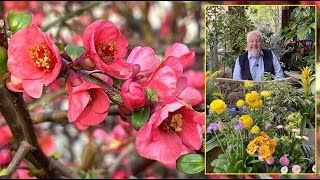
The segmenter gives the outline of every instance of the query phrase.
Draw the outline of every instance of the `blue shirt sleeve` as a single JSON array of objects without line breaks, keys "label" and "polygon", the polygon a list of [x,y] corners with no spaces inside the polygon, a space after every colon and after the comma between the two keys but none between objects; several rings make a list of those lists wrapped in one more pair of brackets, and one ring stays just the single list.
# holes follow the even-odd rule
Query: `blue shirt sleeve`
[{"label": "blue shirt sleeve", "polygon": [[278,60],[278,59],[274,53],[272,51],[273,57],[273,63],[275,75],[274,79],[277,79],[284,78],[284,76],[283,72],[281,68],[281,66]]},{"label": "blue shirt sleeve", "polygon": [[239,56],[236,60],[235,66],[233,74],[233,79],[236,80],[243,80],[241,78],[240,69],[239,58]]}]

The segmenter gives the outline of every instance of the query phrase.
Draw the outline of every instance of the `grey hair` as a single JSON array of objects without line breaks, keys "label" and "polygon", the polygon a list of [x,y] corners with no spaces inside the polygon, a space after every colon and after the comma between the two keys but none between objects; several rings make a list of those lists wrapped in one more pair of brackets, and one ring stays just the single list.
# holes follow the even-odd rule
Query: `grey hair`
[{"label": "grey hair", "polygon": [[262,43],[263,42],[263,38],[262,33],[258,30],[254,30],[252,31],[247,33],[247,43],[249,39],[249,36],[252,34],[258,35],[256,36],[260,37]]}]

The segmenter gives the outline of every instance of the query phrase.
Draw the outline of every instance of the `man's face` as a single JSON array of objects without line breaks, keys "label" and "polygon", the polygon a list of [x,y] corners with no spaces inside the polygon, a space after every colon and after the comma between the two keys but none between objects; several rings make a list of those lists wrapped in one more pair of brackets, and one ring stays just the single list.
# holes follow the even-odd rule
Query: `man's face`
[{"label": "man's face", "polygon": [[249,39],[248,37],[247,48],[248,50],[252,56],[257,57],[260,53],[262,49],[262,43],[260,37],[254,34],[250,34]]}]

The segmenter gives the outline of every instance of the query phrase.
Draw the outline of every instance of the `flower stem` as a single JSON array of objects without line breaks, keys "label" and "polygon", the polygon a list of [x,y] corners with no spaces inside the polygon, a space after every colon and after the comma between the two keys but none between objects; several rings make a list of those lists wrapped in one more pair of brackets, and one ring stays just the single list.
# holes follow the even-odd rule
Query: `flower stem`
[{"label": "flower stem", "polygon": [[223,151],[224,155],[225,153],[227,158],[230,162],[230,160],[227,153],[225,152],[221,143],[218,137],[217,136],[216,132],[214,130],[214,133],[220,146],[222,151]]}]

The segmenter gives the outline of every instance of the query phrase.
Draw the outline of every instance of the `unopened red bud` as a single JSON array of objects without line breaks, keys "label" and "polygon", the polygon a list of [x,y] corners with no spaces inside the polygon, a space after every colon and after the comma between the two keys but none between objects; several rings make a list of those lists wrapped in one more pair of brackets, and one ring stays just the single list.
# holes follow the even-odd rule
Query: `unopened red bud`
[{"label": "unopened red bud", "polygon": [[80,59],[80,63],[81,67],[85,70],[92,70],[96,69],[96,65],[95,64],[90,58],[86,57],[87,58]]}]

